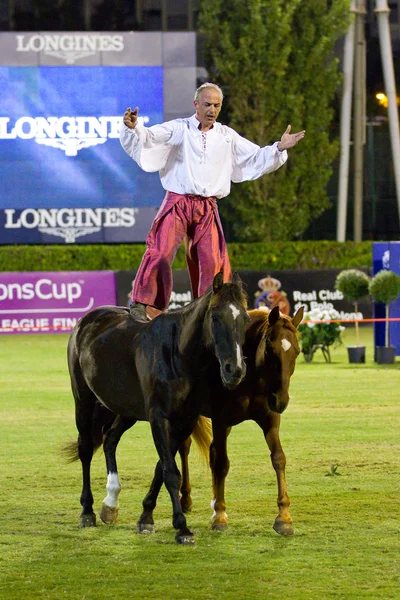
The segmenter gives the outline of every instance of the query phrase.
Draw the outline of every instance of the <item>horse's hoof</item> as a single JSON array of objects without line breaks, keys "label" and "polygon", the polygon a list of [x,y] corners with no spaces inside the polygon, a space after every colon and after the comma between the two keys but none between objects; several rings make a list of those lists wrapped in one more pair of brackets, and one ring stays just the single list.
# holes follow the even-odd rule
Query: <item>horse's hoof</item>
[{"label": "horse's hoof", "polygon": [[138,522],[136,528],[137,533],[144,534],[150,534],[154,533],[155,529],[153,524],[142,523]]},{"label": "horse's hoof", "polygon": [[211,526],[212,530],[217,531],[223,531],[227,529],[228,527],[228,523],[220,522],[212,522]]},{"label": "horse's hoof", "polygon": [[273,528],[279,535],[288,536],[290,536],[294,534],[294,530],[292,524],[283,522],[284,521],[277,521],[277,519],[274,523]]},{"label": "horse's hoof", "polygon": [[81,515],[80,520],[80,526],[81,528],[90,527],[95,527],[96,525],[96,517],[94,513],[90,513],[92,514],[85,514]]},{"label": "horse's hoof", "polygon": [[106,524],[116,524],[118,519],[118,508],[108,506],[103,503],[101,511],[99,515],[102,521]]},{"label": "horse's hoof", "polygon": [[176,541],[178,544],[187,545],[193,545],[196,543],[194,538],[193,534],[189,535],[185,534],[184,535],[178,534],[176,536]]}]

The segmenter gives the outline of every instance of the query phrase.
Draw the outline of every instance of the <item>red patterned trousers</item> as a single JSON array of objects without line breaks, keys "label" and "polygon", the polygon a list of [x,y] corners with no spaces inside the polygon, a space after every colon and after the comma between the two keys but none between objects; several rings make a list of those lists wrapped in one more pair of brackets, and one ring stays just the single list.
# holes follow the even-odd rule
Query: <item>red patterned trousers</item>
[{"label": "red patterned trousers", "polygon": [[219,271],[223,272],[224,281],[231,281],[231,270],[225,241],[215,198],[190,195],[182,195],[171,192],[167,192],[159,211],[153,222],[146,241],[146,249],[135,279],[131,296],[133,300],[163,310],[168,307],[173,282],[171,266],[181,243],[185,240],[187,264],[190,277],[193,297],[196,298],[204,293],[212,283],[214,277]]}]

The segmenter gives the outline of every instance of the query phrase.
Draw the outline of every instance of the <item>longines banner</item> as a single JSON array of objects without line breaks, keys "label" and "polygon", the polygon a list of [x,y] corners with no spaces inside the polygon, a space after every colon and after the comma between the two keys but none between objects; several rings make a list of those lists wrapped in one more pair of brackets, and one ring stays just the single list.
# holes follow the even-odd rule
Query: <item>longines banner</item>
[{"label": "longines banner", "polygon": [[149,126],[163,121],[171,109],[184,112],[189,105],[187,94],[192,97],[195,87],[195,34],[165,34],[158,32],[102,33],[54,32],[6,33],[0,34],[0,244],[25,243],[86,243],[138,242],[144,240],[164,195],[157,173],[144,173],[121,148],[119,138],[122,116],[128,106],[139,106],[141,122]]}]

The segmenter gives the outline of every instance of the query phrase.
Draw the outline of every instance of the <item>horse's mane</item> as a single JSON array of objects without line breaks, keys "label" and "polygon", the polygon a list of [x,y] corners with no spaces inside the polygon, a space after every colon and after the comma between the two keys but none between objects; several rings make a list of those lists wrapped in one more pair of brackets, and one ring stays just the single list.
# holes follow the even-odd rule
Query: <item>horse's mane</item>
[{"label": "horse's mane", "polygon": [[[246,310],[248,305],[248,296],[241,287],[234,284],[225,284],[218,294],[218,299],[213,299],[211,303],[215,302],[219,302],[223,303],[229,300],[235,301],[242,305]],[[205,293],[211,293],[212,287]]]},{"label": "horse's mane", "polygon": [[[262,309],[255,309],[248,312],[257,327],[257,333],[268,336],[269,332],[272,330],[273,326],[271,326],[268,319],[270,310]],[[286,328],[293,332],[298,336],[298,332],[296,328],[292,323],[292,321],[290,317],[281,313],[280,312],[281,325]]]},{"label": "horse's mane", "polygon": [[202,303],[209,304],[226,302],[230,300],[235,301],[242,305],[247,311],[248,303],[248,296],[245,291],[235,284],[225,284],[218,293],[218,297],[213,298],[213,286],[211,285],[206,291],[203,296],[196,298],[183,307],[179,307],[175,309],[169,309],[167,313],[173,313],[177,311],[184,313],[190,311],[194,305]]}]

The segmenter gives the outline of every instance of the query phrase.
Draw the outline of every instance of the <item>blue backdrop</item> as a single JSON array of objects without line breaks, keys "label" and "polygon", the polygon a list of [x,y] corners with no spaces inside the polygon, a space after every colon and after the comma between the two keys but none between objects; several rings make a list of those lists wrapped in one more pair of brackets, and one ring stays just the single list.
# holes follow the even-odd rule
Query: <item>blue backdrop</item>
[{"label": "blue backdrop", "polygon": [[[3,227],[6,221],[4,209],[15,209],[14,221],[24,209],[124,207],[158,207],[164,194],[157,174],[143,173],[123,150],[117,136],[118,122],[127,107],[139,105],[139,115],[145,118],[145,125],[163,122],[163,70],[162,66],[148,67],[51,67],[0,67],[0,244],[18,241],[37,242],[38,231],[22,228],[11,230]],[[115,241],[128,241],[133,235],[125,227]],[[84,243],[103,240],[95,233],[80,240]],[[57,239],[42,240],[60,244]],[[139,209],[136,218],[142,213]]]}]

